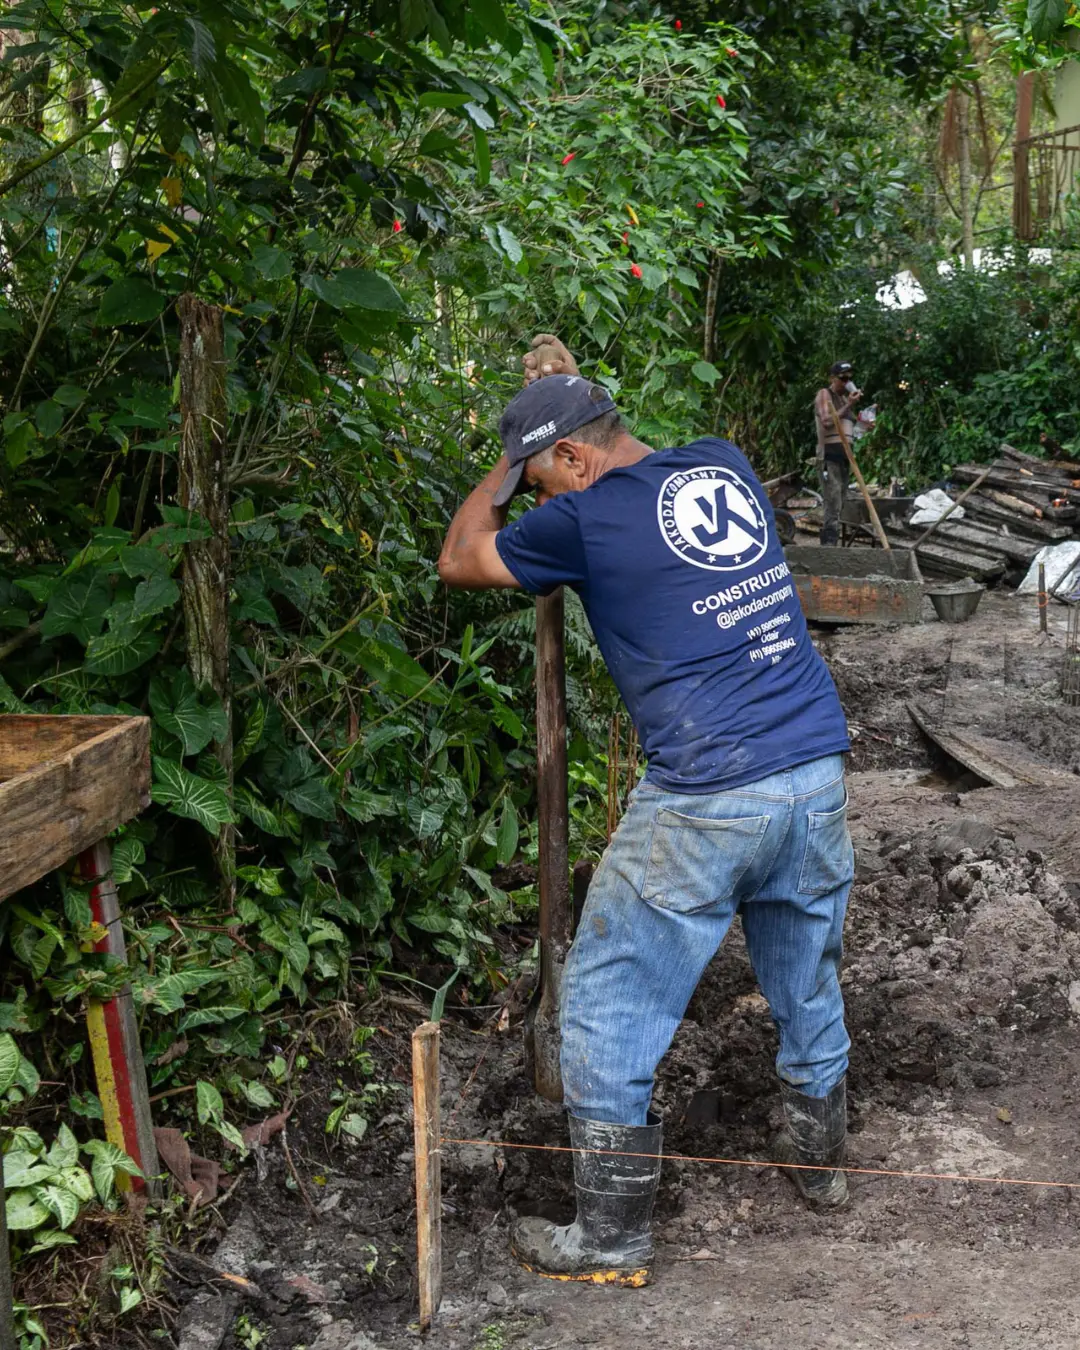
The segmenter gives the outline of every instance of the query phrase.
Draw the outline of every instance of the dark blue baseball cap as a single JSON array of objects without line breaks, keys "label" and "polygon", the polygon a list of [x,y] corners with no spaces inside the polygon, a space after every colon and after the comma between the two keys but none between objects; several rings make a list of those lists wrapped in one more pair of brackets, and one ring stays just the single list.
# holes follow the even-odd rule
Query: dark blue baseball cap
[{"label": "dark blue baseball cap", "polygon": [[600,416],[615,410],[616,406],[607,390],[577,375],[551,375],[539,379],[525,387],[507,406],[500,421],[500,438],[511,467],[493,500],[496,505],[506,505],[520,488],[526,460]]}]

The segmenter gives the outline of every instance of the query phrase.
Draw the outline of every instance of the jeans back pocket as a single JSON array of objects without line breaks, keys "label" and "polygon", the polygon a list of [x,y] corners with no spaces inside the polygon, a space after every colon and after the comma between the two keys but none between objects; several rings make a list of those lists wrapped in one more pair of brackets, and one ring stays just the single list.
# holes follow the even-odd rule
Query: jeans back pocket
[{"label": "jeans back pocket", "polygon": [[694,817],[661,807],[657,812],[642,890],[643,900],[660,908],[682,913],[690,913],[730,899],[755,858],[769,824],[770,816],[718,819]]},{"label": "jeans back pocket", "polygon": [[799,881],[799,892],[806,895],[822,895],[851,883],[854,876],[854,854],[847,823],[847,793],[840,808],[829,811],[808,813],[808,832]]}]

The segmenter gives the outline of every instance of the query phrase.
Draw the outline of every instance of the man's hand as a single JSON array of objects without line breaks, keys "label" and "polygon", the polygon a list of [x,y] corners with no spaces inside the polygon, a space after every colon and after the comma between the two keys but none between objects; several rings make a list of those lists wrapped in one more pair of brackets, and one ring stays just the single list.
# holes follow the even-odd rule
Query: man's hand
[{"label": "man's hand", "polygon": [[563,343],[552,334],[539,334],[533,338],[530,345],[532,350],[523,357],[524,381],[526,385],[548,375],[576,375],[580,373],[573,357]]}]

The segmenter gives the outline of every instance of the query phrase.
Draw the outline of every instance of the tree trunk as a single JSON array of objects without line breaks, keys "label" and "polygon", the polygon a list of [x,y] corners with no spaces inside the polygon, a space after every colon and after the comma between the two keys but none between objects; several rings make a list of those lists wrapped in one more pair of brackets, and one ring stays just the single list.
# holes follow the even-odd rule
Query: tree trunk
[{"label": "tree trunk", "polygon": [[[222,700],[227,727],[231,727],[229,591],[230,587],[229,500],[225,437],[227,420],[226,375],[222,311],[186,293],[179,298],[180,348],[179,362],[181,430],[178,460],[179,505],[209,523],[211,536],[185,545],[182,586],[188,665],[197,688],[211,690]],[[224,898],[231,912],[235,894],[235,829],[231,824],[221,825],[214,852]],[[232,794],[233,761],[231,729],[212,749],[223,770],[230,799]]]},{"label": "tree trunk", "polygon": [[1028,241],[1034,238],[1031,204],[1028,139],[1031,134],[1031,124],[1035,76],[1034,72],[1024,72],[1016,78],[1016,113],[1015,136],[1013,148],[1013,188],[1012,217],[1014,233],[1018,240]]},{"label": "tree trunk", "polygon": [[713,363],[715,354],[715,334],[716,312],[722,263],[722,256],[717,252],[711,259],[708,271],[704,318],[703,347],[703,357],[706,362]]},{"label": "tree trunk", "polygon": [[958,140],[958,166],[960,209],[962,232],[962,246],[965,265],[969,270],[973,268],[974,230],[971,176],[970,123],[970,96],[966,89],[958,87],[956,93],[957,130]]}]

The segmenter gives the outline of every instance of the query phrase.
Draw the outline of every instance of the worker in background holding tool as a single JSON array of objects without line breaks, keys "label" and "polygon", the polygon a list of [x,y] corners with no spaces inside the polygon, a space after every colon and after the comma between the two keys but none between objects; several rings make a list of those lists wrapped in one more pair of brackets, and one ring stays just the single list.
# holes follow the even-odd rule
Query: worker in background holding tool
[{"label": "worker in background holding tool", "polygon": [[[649,764],[592,882],[563,978],[561,1071],[574,1155],[578,1218],[565,1228],[532,1216],[515,1225],[514,1252],[529,1269],[564,1278],[644,1284],[652,1257],[651,1212],[660,1174],[661,1124],[650,1108],[654,1075],[701,976],[740,911],[750,957],[779,1031],[778,1067],[785,1121],[778,1160],[823,1169],[789,1172],[802,1195],[816,1206],[842,1205],[848,1193],[841,1163],[846,1132],[845,1077],[849,1044],[838,977],[843,922],[853,874],[842,757],[850,743],[832,677],[810,639],[764,492],[744,455],[731,443],[710,437],[656,453],[628,432],[606,390],[582,378],[566,348],[546,334],[533,342],[555,347],[559,359],[537,368],[535,356],[526,356],[527,386],[508,404],[499,426],[505,454],[457,512],[438,560],[442,580],[457,589],[516,588],[543,595],[566,583],[578,591],[607,664],[634,721]],[[530,492],[537,505],[506,526],[506,511],[515,494]]]},{"label": "worker in background holding tool", "polygon": [[844,444],[845,436],[849,447],[853,442],[855,427],[854,406],[863,396],[852,381],[852,366],[850,362],[840,361],[831,366],[829,385],[818,391],[814,404],[817,439],[817,463],[823,498],[823,523],[820,536],[821,546],[837,545],[839,538],[840,513],[846,496],[850,477],[850,467]]}]

